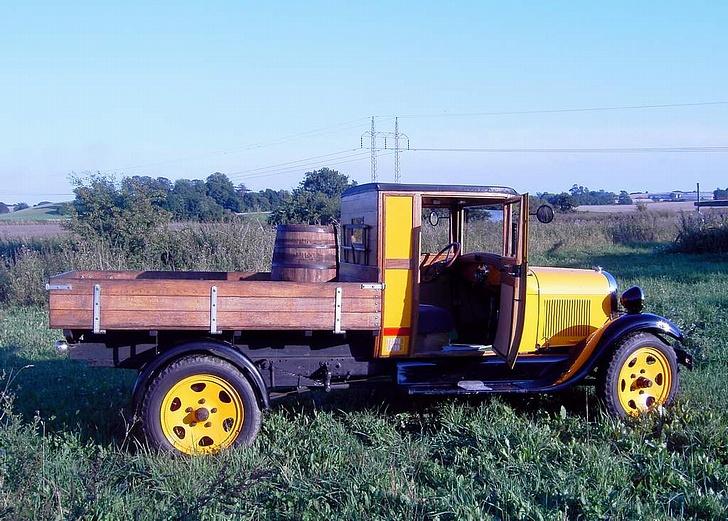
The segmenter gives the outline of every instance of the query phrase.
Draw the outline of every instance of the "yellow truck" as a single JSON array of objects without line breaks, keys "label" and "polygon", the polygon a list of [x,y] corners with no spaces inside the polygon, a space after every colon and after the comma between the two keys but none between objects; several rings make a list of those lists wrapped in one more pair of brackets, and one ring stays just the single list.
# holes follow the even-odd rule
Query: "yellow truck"
[{"label": "yellow truck", "polygon": [[[272,272],[69,272],[52,277],[48,282],[50,326],[63,330],[64,339],[57,343],[58,350],[93,364],[138,369],[132,400],[149,443],[161,449],[189,454],[216,452],[227,447],[253,443],[272,393],[318,389],[333,390],[358,385],[391,385],[409,395],[458,395],[553,392],[579,384],[595,384],[607,411],[619,417],[637,415],[671,403],[679,387],[678,363],[690,367],[693,361],[682,347],[683,333],[666,318],[643,312],[644,293],[636,286],[619,295],[615,279],[605,270],[535,267],[528,264],[529,195],[499,186],[419,185],[370,183],[351,188],[343,194],[339,226],[290,226],[279,229]],[[554,216],[548,207],[540,207],[535,215],[544,223]]]}]

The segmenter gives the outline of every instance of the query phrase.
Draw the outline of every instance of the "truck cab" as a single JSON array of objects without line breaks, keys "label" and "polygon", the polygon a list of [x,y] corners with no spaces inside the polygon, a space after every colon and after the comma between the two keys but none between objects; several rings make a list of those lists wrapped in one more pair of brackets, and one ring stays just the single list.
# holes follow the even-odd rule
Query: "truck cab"
[{"label": "truck cab", "polygon": [[[518,356],[573,347],[610,319],[616,296],[615,280],[606,272],[530,268],[527,261],[529,211],[527,194],[519,195],[512,188],[489,186],[440,186],[385,184],[369,184],[347,190],[342,199],[340,280],[375,281],[383,283],[382,324],[375,355],[379,357],[415,358],[461,356],[500,356],[512,369]],[[544,300],[540,298],[539,278],[549,285],[543,289]]]},{"label": "truck cab", "polygon": [[[352,187],[342,194],[340,220],[335,227],[297,226],[282,230],[292,250],[274,253],[274,272],[188,272],[74,271],[49,278],[49,325],[64,332],[57,349],[80,361],[139,370],[131,401],[152,447],[189,454],[208,453],[253,442],[272,395],[314,389],[334,390],[356,385],[389,385],[408,395],[460,395],[498,393],[553,392],[581,383],[595,384],[608,412],[620,417],[639,415],[671,403],[679,386],[678,362],[690,367],[691,358],[681,347],[682,332],[668,319],[641,311],[646,297],[639,287],[628,288],[619,298],[615,278],[601,268],[581,269],[529,266],[528,257],[529,197],[508,187],[371,183]],[[554,213],[543,206],[536,213],[539,221],[548,222]],[[333,248],[334,264],[322,262]]]}]

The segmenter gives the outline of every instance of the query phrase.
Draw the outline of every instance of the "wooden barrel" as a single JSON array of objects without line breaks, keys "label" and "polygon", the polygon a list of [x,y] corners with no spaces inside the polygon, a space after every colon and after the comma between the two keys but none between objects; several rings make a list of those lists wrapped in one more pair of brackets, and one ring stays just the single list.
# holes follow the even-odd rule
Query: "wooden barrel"
[{"label": "wooden barrel", "polygon": [[271,280],[277,280],[303,282],[327,282],[335,279],[337,275],[337,248],[335,230],[333,226],[310,225],[278,225],[277,230],[272,261]]}]

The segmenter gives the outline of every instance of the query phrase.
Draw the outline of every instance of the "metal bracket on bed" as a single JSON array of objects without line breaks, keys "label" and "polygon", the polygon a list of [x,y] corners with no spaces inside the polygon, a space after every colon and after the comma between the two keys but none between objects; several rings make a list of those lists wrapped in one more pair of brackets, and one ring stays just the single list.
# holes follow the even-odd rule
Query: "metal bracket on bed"
[{"label": "metal bracket on bed", "polygon": [[100,325],[101,315],[101,289],[100,284],[95,284],[93,288],[93,299],[92,303],[93,321],[93,334],[101,334],[106,332],[103,328],[102,330]]},{"label": "metal bracket on bed", "polygon": [[218,290],[216,286],[212,286],[210,292],[210,334],[217,334],[219,333],[217,325],[217,300]]},{"label": "metal bracket on bed", "polygon": [[361,285],[361,289],[372,290],[382,290],[386,287],[384,283],[362,283]]},{"label": "metal bracket on bed", "polygon": [[72,288],[71,284],[53,284],[47,283],[45,286],[46,291],[57,290],[71,290]]},{"label": "metal bracket on bed", "polygon": [[336,334],[342,334],[347,332],[341,328],[342,304],[342,295],[343,291],[341,287],[337,287],[335,291],[335,303],[334,328],[333,332]]}]

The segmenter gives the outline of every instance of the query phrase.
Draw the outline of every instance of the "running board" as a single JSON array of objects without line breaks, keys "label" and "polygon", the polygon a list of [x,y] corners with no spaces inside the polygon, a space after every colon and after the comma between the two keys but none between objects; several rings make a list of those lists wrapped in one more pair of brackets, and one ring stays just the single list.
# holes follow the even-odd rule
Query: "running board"
[{"label": "running board", "polygon": [[553,382],[563,371],[568,359],[567,355],[520,356],[514,369],[508,368],[504,361],[498,357],[488,356],[474,358],[470,357],[436,358],[398,361],[396,365],[396,384],[410,394],[469,394],[519,392],[527,392]]},{"label": "running board", "polygon": [[433,396],[456,395],[471,395],[501,393],[521,393],[530,391],[532,382],[507,382],[491,381],[463,380],[454,385],[434,385],[420,384],[408,386],[405,389],[408,395]]}]

